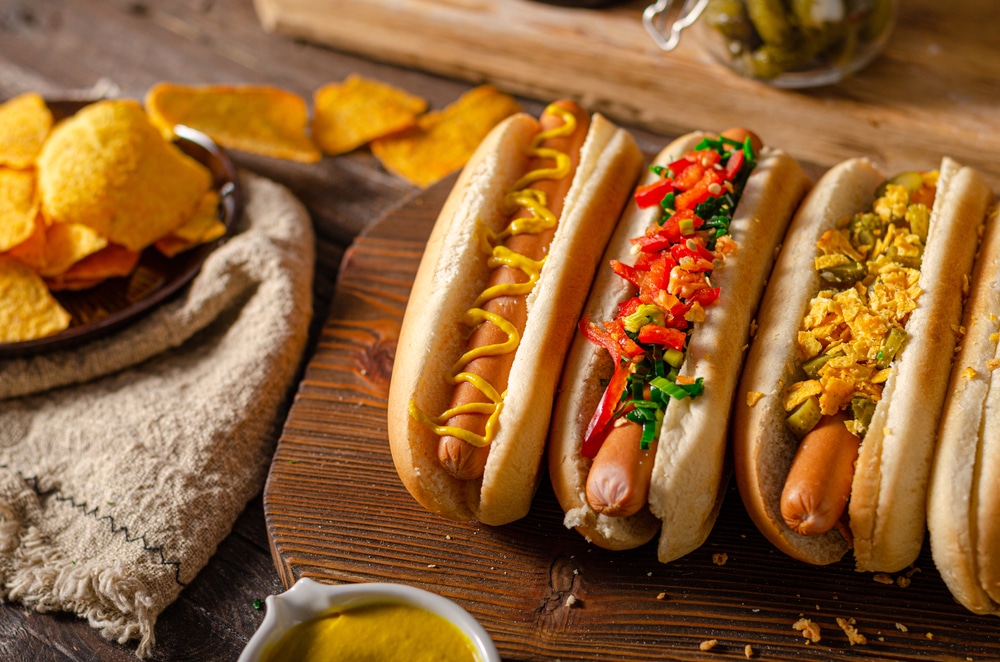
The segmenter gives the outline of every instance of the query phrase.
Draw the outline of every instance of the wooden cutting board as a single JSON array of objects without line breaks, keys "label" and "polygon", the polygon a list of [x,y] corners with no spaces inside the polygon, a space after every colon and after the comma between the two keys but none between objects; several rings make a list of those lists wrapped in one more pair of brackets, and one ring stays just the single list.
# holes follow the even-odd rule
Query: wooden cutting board
[{"label": "wooden cutting board", "polygon": [[546,101],[569,95],[625,124],[675,136],[692,129],[720,130],[741,123],[798,158],[826,167],[851,156],[868,155],[892,172],[935,167],[944,153],[982,169],[1000,190],[1000,65],[994,1],[980,0],[947,3],[936,0],[902,0],[898,25],[882,57],[847,82],[806,92],[782,90],[739,77],[711,61],[692,37],[684,36],[678,49],[667,55],[657,47],[642,25],[642,10],[653,0],[637,0],[602,10],[573,9],[522,0],[254,0],[264,27],[373,58],[477,83],[488,81],[507,91]]},{"label": "wooden cutting board", "polygon": [[[747,645],[756,659],[1000,660],[1000,619],[976,616],[953,602],[925,548],[914,568],[892,576],[856,573],[849,560],[821,569],[793,561],[774,549],[756,530],[731,486],[716,526],[705,546],[671,564],[658,563],[654,543],[623,553],[597,549],[562,524],[562,513],[547,481],[543,481],[529,515],[517,523],[497,528],[448,521],[424,511],[405,490],[394,471],[386,435],[386,396],[401,318],[427,235],[452,182],[451,178],[373,226],[345,254],[330,317],[300,385],[277,448],[264,495],[266,524],[275,563],[286,587],[302,576],[329,583],[392,582],[414,585],[454,599],[478,619],[494,639],[505,660],[561,660],[742,659]],[[820,626],[822,641],[810,644],[791,626],[804,616]],[[851,646],[836,619],[852,619],[868,644]],[[699,650],[701,641],[719,641],[710,653]]]}]

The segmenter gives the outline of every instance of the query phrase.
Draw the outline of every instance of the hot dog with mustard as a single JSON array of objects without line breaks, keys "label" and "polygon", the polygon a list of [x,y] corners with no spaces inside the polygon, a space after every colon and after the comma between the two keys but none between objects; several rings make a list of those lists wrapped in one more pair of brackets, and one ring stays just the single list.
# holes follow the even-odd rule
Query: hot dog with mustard
[{"label": "hot dog with mustard", "polygon": [[971,271],[981,225],[993,194],[981,174],[946,157],[936,171],[902,173],[889,179],[867,159],[851,159],[830,169],[812,190],[793,220],[761,306],[758,325],[736,399],[733,433],[734,468],[740,493],[751,517],[770,542],[794,558],[818,565],[838,561],[852,546],[858,570],[895,572],[915,561],[924,537],[928,475],[961,315],[963,285]]},{"label": "hot dog with mustard", "polygon": [[525,516],[538,482],[555,385],[569,341],[600,256],[642,167],[642,156],[632,136],[598,114],[590,115],[570,101],[551,103],[537,120],[523,113],[504,120],[485,139],[461,173],[434,226],[416,276],[400,330],[388,400],[388,433],[394,464],[403,483],[419,503],[444,517],[500,525]]},{"label": "hot dog with mustard", "polygon": [[555,494],[566,514],[564,522],[604,549],[629,549],[645,543],[661,532],[657,556],[665,563],[692,551],[705,540],[716,518],[726,480],[727,421],[752,318],[784,230],[811,182],[797,161],[780,150],[761,147],[759,138],[745,130],[737,129],[718,135],[691,133],[671,143],[655,159],[609,244],[566,363],[554,411],[549,443],[549,469]]}]

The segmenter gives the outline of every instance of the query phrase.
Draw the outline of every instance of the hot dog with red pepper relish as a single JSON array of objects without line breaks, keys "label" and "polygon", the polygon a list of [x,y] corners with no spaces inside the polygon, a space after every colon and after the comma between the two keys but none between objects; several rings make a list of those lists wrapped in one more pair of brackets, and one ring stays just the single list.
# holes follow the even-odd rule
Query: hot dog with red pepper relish
[{"label": "hot dog with red pepper relish", "polygon": [[625,550],[642,544],[661,532],[657,554],[662,562],[673,560],[700,546],[713,525],[726,480],[725,461],[728,418],[753,315],[784,230],[811,182],[797,162],[782,151],[762,147],[756,135],[738,128],[719,135],[693,134],[678,139],[657,155],[648,177],[639,187],[606,251],[605,267],[596,278],[563,373],[550,433],[549,468],[555,493],[566,514],[564,522],[601,547]]},{"label": "hot dog with red pepper relish", "polygon": [[599,258],[642,167],[642,156],[632,136],[598,114],[590,116],[570,101],[550,104],[538,120],[522,113],[506,119],[486,138],[462,172],[437,219],[419,267],[401,327],[390,386],[387,417],[390,446],[397,472],[410,493],[426,508],[448,518],[500,525],[526,515],[539,479],[553,395],[565,353]]}]

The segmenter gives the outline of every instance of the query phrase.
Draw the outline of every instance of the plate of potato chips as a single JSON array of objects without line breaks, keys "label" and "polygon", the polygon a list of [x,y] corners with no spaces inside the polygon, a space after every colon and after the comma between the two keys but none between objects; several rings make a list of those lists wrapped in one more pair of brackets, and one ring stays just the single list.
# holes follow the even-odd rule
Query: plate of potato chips
[{"label": "plate of potato chips", "polygon": [[153,122],[139,102],[125,99],[89,102],[49,101],[29,92],[0,104],[0,356],[10,357],[63,348],[117,329],[175,293],[195,276],[206,256],[229,234],[239,214],[241,204],[236,169],[224,150],[204,134],[181,125],[168,127]]}]

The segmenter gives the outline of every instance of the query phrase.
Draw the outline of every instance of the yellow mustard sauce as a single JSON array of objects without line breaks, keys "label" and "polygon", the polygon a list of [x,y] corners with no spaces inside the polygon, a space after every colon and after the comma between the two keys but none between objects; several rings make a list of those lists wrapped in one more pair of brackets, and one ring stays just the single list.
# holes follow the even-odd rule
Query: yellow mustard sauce
[{"label": "yellow mustard sauce", "polygon": [[482,662],[473,642],[457,627],[442,617],[424,609],[406,604],[381,603],[345,609],[335,607],[310,620],[295,625],[275,644],[265,650],[260,662]]},{"label": "yellow mustard sauce", "polygon": [[[545,112],[559,115],[563,121],[561,125],[537,134],[528,151],[529,157],[553,160],[553,166],[529,171],[516,182],[505,198],[504,204],[510,216],[520,209],[528,210],[529,216],[513,219],[502,231],[495,233],[488,231],[483,233],[483,251],[489,255],[488,265],[491,269],[504,266],[519,270],[529,278],[526,282],[499,284],[486,289],[465,313],[463,323],[473,329],[486,322],[496,325],[508,337],[505,342],[481,346],[464,352],[447,375],[451,384],[470,383],[490,402],[474,402],[451,408],[436,416],[427,415],[411,401],[408,408],[410,416],[440,436],[452,436],[478,447],[488,446],[494,438],[506,391],[502,393],[480,376],[464,369],[469,363],[478,357],[502,355],[516,351],[521,339],[516,327],[504,317],[483,309],[487,302],[498,297],[526,295],[532,292],[545,260],[533,260],[504,246],[504,241],[511,236],[541,233],[556,226],[557,220],[548,207],[544,192],[529,187],[537,181],[562,179],[568,175],[572,166],[570,155],[562,151],[540,147],[547,139],[571,135],[576,130],[577,122],[573,114],[555,105],[550,105]],[[483,435],[455,426],[444,425],[452,418],[463,414],[489,415]]]}]

